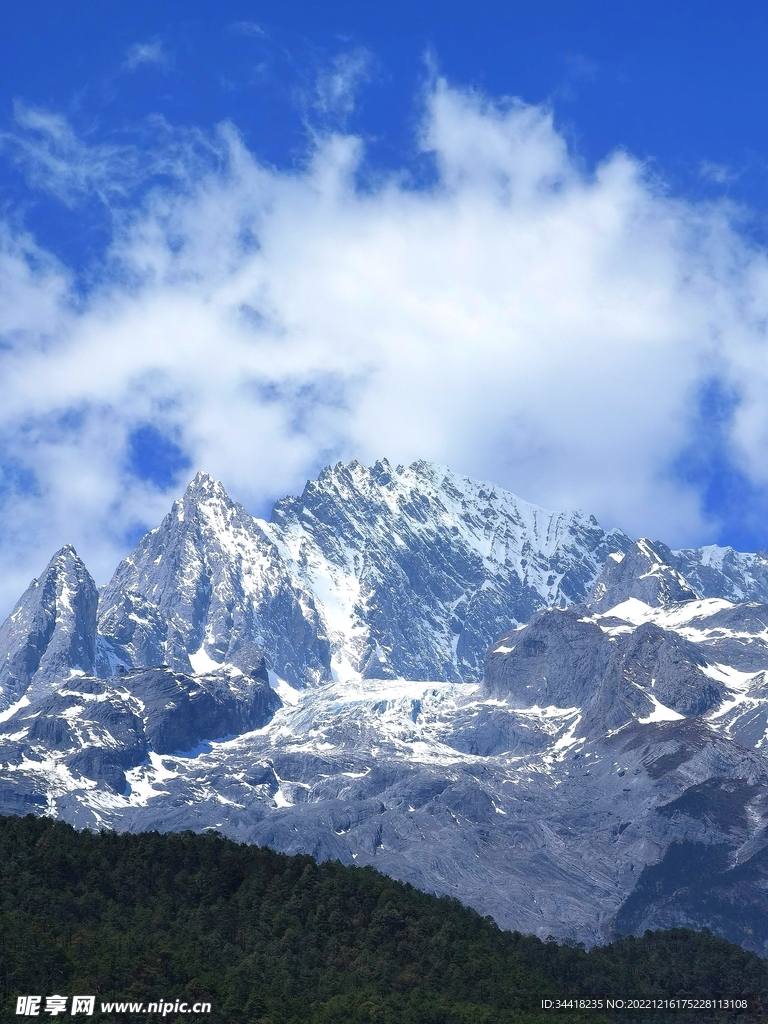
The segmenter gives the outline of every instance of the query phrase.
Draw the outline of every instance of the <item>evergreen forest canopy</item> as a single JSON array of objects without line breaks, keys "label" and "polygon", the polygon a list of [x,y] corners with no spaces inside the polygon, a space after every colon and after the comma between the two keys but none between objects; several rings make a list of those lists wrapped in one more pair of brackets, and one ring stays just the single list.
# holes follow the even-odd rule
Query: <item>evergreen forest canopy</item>
[{"label": "evergreen forest canopy", "polygon": [[[67,824],[31,816],[0,818],[0,943],[1,1020],[23,1020],[15,1014],[17,995],[96,994],[97,1004],[96,1019],[101,1001],[179,999],[211,1002],[211,1015],[152,1017],[113,1013],[108,1020],[210,1021],[225,1024],[497,1024],[515,1021],[745,1020],[758,1018],[768,1003],[768,961],[708,933],[682,929],[654,932],[589,950],[504,931],[453,899],[433,897],[373,871],[239,844],[215,834],[78,832]],[[704,997],[749,999],[748,1011],[639,1012],[541,1011],[541,1000],[586,997]]]}]

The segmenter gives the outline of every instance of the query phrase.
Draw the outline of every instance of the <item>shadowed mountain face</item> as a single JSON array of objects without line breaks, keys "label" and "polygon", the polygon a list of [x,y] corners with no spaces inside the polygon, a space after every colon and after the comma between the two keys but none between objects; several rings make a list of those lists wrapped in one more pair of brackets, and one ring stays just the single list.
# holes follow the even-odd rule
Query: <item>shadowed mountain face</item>
[{"label": "shadowed mountain face", "polygon": [[591,594],[589,605],[596,611],[604,611],[617,605],[631,597],[640,600],[653,607],[692,600],[700,596],[680,573],[672,565],[674,557],[670,549],[658,542],[654,544],[642,538],[623,553],[609,556]]},{"label": "shadowed mountain face", "polygon": [[670,717],[699,717],[720,706],[727,694],[724,682],[708,673],[711,664],[699,644],[692,643],[673,630],[664,629],[652,621],[645,621],[633,629],[622,629],[615,619],[602,620],[596,616],[585,617],[580,611],[565,610],[540,612],[525,628],[506,635],[490,649],[486,664],[484,689],[491,695],[505,699],[514,707],[550,706],[582,708],[590,736],[624,726],[630,719],[652,718],[660,704],[673,713]]},{"label": "shadowed mountain face", "polygon": [[270,523],[254,519],[214,481],[200,473],[158,528],[144,538],[100,593],[72,548],[61,549],[0,630],[0,812],[47,812],[81,825],[127,829],[216,829],[242,840],[378,868],[425,889],[456,896],[509,928],[589,942],[659,924],[705,925],[766,955],[768,932],[763,911],[768,843],[768,607],[762,603],[768,572],[763,557],[712,548],[675,553],[659,542],[634,541],[578,513],[547,513],[503,491],[422,462],[404,469],[382,462],[369,469],[355,463],[326,470],[297,497],[277,502]]}]

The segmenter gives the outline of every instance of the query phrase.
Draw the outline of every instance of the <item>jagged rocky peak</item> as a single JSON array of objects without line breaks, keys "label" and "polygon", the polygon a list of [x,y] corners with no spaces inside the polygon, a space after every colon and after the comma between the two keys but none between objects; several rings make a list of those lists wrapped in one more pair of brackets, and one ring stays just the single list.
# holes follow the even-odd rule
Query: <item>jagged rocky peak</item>
[{"label": "jagged rocky peak", "polygon": [[76,673],[91,674],[94,670],[98,594],[94,581],[73,547],[65,544],[53,557],[40,577],[32,582],[0,629],[0,651],[3,661],[0,671],[0,709],[6,708],[27,694],[31,687],[36,692],[43,692],[56,681]]},{"label": "jagged rocky peak", "polygon": [[195,476],[187,487],[184,498],[191,498],[197,503],[204,500],[217,499],[229,504],[231,503],[222,483],[212,477],[206,472],[201,470],[197,472]]},{"label": "jagged rocky peak", "polygon": [[277,502],[269,525],[295,577],[317,596],[319,609],[332,640],[335,672],[375,677],[464,680],[480,679],[485,649],[513,621],[525,623],[538,608],[584,601],[609,552],[627,550],[632,541],[620,531],[605,532],[594,518],[578,512],[551,512],[526,502],[500,487],[455,474],[446,467],[422,461],[394,467],[384,458],[368,469],[356,461],[327,468],[296,497]]},{"label": "jagged rocky peak", "polygon": [[[187,519],[194,521],[204,515],[207,520],[221,529],[226,521],[237,510],[245,511],[229,497],[222,483],[203,471],[199,471],[188,485],[182,496],[173,502],[169,516],[182,523]],[[160,528],[167,522],[168,516]]]},{"label": "jagged rocky peak", "polygon": [[753,553],[738,552],[731,547],[707,545],[696,549],[683,549],[672,552],[672,564],[698,593],[708,597],[720,598],[734,602],[753,601],[768,603],[768,553],[764,550]]},{"label": "jagged rocky peak", "polygon": [[[635,544],[619,530],[604,531],[595,518],[576,511],[553,512],[524,501],[497,485],[470,479],[426,460],[394,466],[384,458],[369,468],[356,461],[326,468],[296,496],[277,501],[269,524],[254,518],[210,475],[199,472],[158,528],[147,534],[101,592],[95,672],[105,679],[120,670],[166,665],[183,673],[198,673],[226,663],[247,671],[262,663],[297,688],[333,679],[397,678],[474,681],[481,679],[486,649],[511,626],[526,623],[541,608],[580,605],[592,594],[597,612],[633,596],[652,605],[695,597],[678,565],[687,558],[694,573],[716,575],[708,584],[750,590],[760,578],[761,559],[705,550],[700,559],[644,540]],[[71,665],[58,662],[64,674],[81,665],[82,657]],[[82,638],[90,649],[92,632]]]},{"label": "jagged rocky peak", "polygon": [[[636,593],[627,594],[654,605],[698,598],[720,598],[736,603],[748,601],[768,602],[768,553],[761,551],[754,553],[739,552],[730,547],[708,545],[694,549],[672,550],[663,543],[642,538],[635,543],[631,552],[631,558],[620,565],[617,554],[607,562],[603,576],[597,582],[591,600],[600,602],[600,608],[607,608],[621,600],[618,591],[607,596],[599,594],[601,586],[626,585],[637,579]],[[641,591],[651,598],[642,597]]]},{"label": "jagged rocky peak", "polygon": [[674,566],[674,554],[665,544],[641,538],[624,553],[610,554],[596,582],[589,600],[590,607],[595,611],[604,611],[614,607],[631,598],[637,599],[652,607],[657,607],[671,603],[695,600],[700,596],[681,573]]},{"label": "jagged rocky peak", "polygon": [[228,496],[222,484],[199,472],[158,528],[147,534],[129,557],[122,561],[100,596],[100,628],[105,644],[105,661],[137,668],[165,664],[181,672],[203,672],[217,665],[230,664],[249,672],[266,657],[268,667],[296,687],[330,677],[328,647],[311,595],[294,586],[265,527]]},{"label": "jagged rocky peak", "polygon": [[236,511],[244,512],[241,506],[230,498],[222,483],[203,471],[199,471],[188,485],[183,495],[173,503],[171,515],[175,513],[178,518],[182,518],[187,514],[192,516],[199,515],[200,511],[204,509],[210,519],[226,520]]}]

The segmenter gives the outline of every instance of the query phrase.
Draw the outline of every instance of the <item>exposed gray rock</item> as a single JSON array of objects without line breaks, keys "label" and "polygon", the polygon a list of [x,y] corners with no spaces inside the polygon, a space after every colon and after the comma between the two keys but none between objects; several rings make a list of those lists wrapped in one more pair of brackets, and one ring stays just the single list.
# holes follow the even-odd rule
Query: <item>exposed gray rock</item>
[{"label": "exposed gray rock", "polygon": [[35,693],[41,693],[73,672],[91,674],[94,670],[96,631],[97,592],[94,582],[72,546],[67,545],[55,554],[41,576],[32,582],[10,615],[0,627],[0,711],[19,700],[32,686]]},{"label": "exposed gray rock", "polygon": [[508,633],[487,652],[484,689],[490,696],[503,697],[515,707],[549,706],[583,709],[585,734],[595,736],[620,727],[634,718],[652,717],[656,703],[682,716],[700,716],[719,706],[726,695],[725,685],[705,672],[709,662],[702,647],[649,621],[632,630],[617,631],[611,626],[619,620],[606,617],[599,623],[596,616],[587,618],[578,610],[550,610],[536,615],[527,626]]},{"label": "exposed gray rock", "polygon": [[0,725],[0,764],[17,767],[26,759],[50,769],[57,763],[67,768],[75,788],[77,777],[92,780],[122,794],[128,789],[125,771],[145,762],[150,752],[159,754],[192,751],[202,743],[248,732],[266,725],[282,703],[269,685],[264,664],[247,675],[237,670],[222,671],[192,678],[162,667],[116,675],[110,682],[79,676],[19,710]]},{"label": "exposed gray rock", "polygon": [[768,607],[762,603],[763,558],[710,548],[686,553],[603,529],[589,516],[540,510],[499,489],[424,463],[394,468],[382,461],[368,470],[354,462],[324,471],[299,497],[277,502],[270,524],[252,518],[209,478],[200,474],[160,527],[145,537],[102,592],[97,637],[93,583],[71,548],[60,551],[2,628],[4,714],[0,708],[0,811],[51,813],[82,827],[133,829],[215,829],[241,840],[377,868],[428,890],[460,898],[507,927],[589,943],[661,923],[709,927],[768,954],[765,895],[768,871]]},{"label": "exposed gray rock", "polygon": [[594,612],[601,612],[613,608],[629,598],[635,598],[652,607],[693,600],[700,596],[672,564],[674,560],[673,552],[663,543],[640,539],[624,553],[609,556],[589,598],[589,605]]},{"label": "exposed gray rock", "polygon": [[334,666],[342,676],[347,665],[367,678],[479,680],[487,646],[514,622],[526,622],[538,609],[584,601],[610,552],[625,552],[632,543],[620,530],[604,531],[596,520],[579,512],[550,512],[524,502],[501,488],[453,474],[447,468],[423,462],[394,468],[384,459],[368,469],[355,462],[324,470],[316,481],[309,481],[300,498],[286,498],[275,505],[269,527],[296,581],[320,596],[318,607],[325,618],[335,657]]},{"label": "exposed gray rock", "polygon": [[737,603],[746,601],[768,603],[768,554],[765,550],[755,553],[736,552],[733,548],[709,545],[696,549],[684,549],[672,552],[668,563],[679,572],[700,597],[722,598]]},{"label": "exposed gray rock", "polygon": [[594,693],[607,668],[612,652],[610,640],[596,624],[585,619],[580,612],[568,610],[549,610],[537,614],[528,625],[505,635],[489,651],[485,662],[484,687],[490,695],[508,697],[515,707],[523,707],[555,705],[562,708],[583,706]]},{"label": "exposed gray rock", "polygon": [[125,674],[123,681],[128,692],[141,702],[146,739],[153,750],[160,753],[191,750],[204,740],[242,734],[264,725],[281,705],[280,699],[270,687],[262,662],[261,668],[247,675],[219,672],[191,678],[166,668],[157,668]]},{"label": "exposed gray rock", "polygon": [[139,593],[118,588],[119,598],[102,598],[100,612],[100,634],[96,652],[96,663],[98,674],[104,678],[110,678],[115,672],[128,670],[135,665],[145,667],[162,666],[177,656],[173,650],[168,651],[168,621],[158,607]]},{"label": "exposed gray rock", "polygon": [[652,692],[660,703],[685,716],[700,716],[719,706],[725,695],[725,685],[708,677],[703,670],[709,663],[700,647],[686,640],[671,630],[665,630],[650,622],[642,624],[625,639],[621,638],[616,645],[620,654],[624,677],[635,686]]},{"label": "exposed gray rock", "polygon": [[189,656],[203,652],[205,665],[226,663],[249,671],[266,656],[271,669],[296,687],[330,678],[329,645],[311,595],[293,584],[274,544],[254,518],[227,496],[220,484],[200,472],[159,527],[145,536],[131,555],[122,562],[100,596],[100,630],[108,645],[106,663],[111,657],[134,668],[166,665],[187,675],[193,671]]},{"label": "exposed gray rock", "polygon": [[687,627],[706,648],[709,657],[714,661],[726,664],[743,671],[758,671],[767,664],[768,646],[768,605],[749,602],[734,606],[703,602],[694,606],[699,612],[688,617]]}]

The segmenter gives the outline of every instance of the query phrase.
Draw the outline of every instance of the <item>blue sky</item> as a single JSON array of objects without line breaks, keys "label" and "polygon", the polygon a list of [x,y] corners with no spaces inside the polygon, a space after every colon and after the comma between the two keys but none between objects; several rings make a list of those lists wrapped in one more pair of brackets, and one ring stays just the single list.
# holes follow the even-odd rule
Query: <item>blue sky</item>
[{"label": "blue sky", "polygon": [[101,583],[138,533],[156,522],[197,467],[210,471],[256,513],[338,458],[436,459],[549,507],[582,506],[604,522],[679,545],[717,542],[751,550],[768,545],[768,261],[768,74],[765,69],[768,17],[762,4],[626,2],[432,3],[93,3],[45,1],[5,8],[0,21],[0,366],[7,400],[0,414],[0,552],[6,605],[61,543],[73,541]]}]

